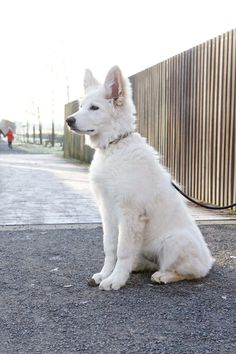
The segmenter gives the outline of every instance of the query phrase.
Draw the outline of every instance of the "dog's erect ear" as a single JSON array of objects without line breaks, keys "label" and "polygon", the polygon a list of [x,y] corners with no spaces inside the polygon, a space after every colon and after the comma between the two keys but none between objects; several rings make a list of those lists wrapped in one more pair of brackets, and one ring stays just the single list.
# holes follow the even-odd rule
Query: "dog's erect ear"
[{"label": "dog's erect ear", "polygon": [[99,86],[99,82],[95,79],[90,69],[86,69],[85,71],[84,78],[84,89],[86,94],[93,89]]},{"label": "dog's erect ear", "polygon": [[122,105],[125,95],[125,86],[126,88],[125,82],[120,69],[118,66],[115,66],[111,68],[106,77],[104,85],[107,92],[107,98],[109,99],[113,99],[116,105]]}]

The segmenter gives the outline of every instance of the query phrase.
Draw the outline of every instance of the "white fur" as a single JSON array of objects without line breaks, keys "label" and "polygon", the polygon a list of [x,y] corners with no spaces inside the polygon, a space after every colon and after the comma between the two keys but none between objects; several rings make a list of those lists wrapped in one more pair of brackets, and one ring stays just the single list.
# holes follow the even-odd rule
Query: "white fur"
[{"label": "white fur", "polygon": [[[109,72],[103,85],[99,85],[90,71],[86,71],[85,78],[85,89],[88,93],[82,103],[81,109],[73,117],[77,120],[71,128],[79,133],[84,133],[88,136],[89,144],[96,149],[90,169],[90,178],[91,186],[96,198],[103,222],[103,237],[105,257],[104,265],[100,273],[94,274],[93,278],[102,290],[118,289],[125,285],[132,271],[149,269],[157,271],[152,275],[152,280],[161,283],[173,282],[185,279],[203,278],[210,270],[214,261],[198,227],[192,219],[181,197],[172,186],[170,176],[159,162],[157,154],[153,148],[147,144],[145,139],[135,132],[135,110],[133,105],[130,85],[128,81],[124,79],[118,67],[113,67]],[[119,139],[123,134],[130,133],[127,137]],[[91,109],[92,105],[100,109]]]}]

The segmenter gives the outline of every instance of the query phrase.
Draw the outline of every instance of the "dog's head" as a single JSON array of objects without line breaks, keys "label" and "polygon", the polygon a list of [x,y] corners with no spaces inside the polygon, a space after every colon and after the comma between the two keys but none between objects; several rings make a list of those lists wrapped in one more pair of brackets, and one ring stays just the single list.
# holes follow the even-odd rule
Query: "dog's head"
[{"label": "dog's head", "polygon": [[85,73],[84,81],[85,97],[81,103],[80,110],[67,118],[66,121],[71,130],[79,134],[87,134],[90,138],[90,145],[94,147],[107,147],[111,141],[121,135],[134,130],[135,126],[135,119],[134,115],[135,111],[132,99],[130,84],[128,80],[123,78],[121,71],[116,65],[107,74],[104,84],[100,84],[94,77],[91,71],[87,69]]}]

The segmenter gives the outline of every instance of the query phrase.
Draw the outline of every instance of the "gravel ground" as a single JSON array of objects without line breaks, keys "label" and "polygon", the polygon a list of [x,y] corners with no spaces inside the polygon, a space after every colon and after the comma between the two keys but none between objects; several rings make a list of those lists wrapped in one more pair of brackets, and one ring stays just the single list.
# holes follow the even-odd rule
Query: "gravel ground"
[{"label": "gravel ground", "polygon": [[110,354],[123,353],[203,354],[208,353],[236,353],[233,325],[235,318],[235,262],[233,244],[235,240],[235,225],[208,225],[201,228],[216,260],[216,264],[208,277],[200,281],[179,283],[159,286],[150,283],[150,274],[132,274],[127,286],[116,292],[104,292],[87,286],[86,280],[102,266],[102,229],[98,226],[71,228],[34,228],[15,230],[2,228],[0,234],[0,354],[16,353],[29,354],[42,353],[106,353]]}]

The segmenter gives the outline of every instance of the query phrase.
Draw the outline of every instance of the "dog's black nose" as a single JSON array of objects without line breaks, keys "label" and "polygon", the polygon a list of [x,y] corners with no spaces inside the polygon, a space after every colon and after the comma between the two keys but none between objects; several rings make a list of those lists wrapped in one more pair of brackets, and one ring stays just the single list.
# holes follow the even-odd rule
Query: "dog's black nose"
[{"label": "dog's black nose", "polygon": [[76,119],[72,116],[70,118],[69,116],[66,120],[67,123],[70,127],[75,123]]}]

